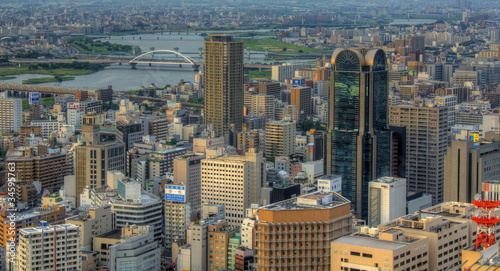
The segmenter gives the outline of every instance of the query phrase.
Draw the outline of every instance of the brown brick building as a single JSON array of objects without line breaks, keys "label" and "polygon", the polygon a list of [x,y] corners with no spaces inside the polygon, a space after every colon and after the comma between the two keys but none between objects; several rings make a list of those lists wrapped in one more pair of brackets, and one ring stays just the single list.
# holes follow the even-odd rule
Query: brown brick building
[{"label": "brown brick building", "polygon": [[338,238],[352,233],[352,222],[353,216],[350,210],[350,202],[338,194],[334,193],[318,192],[269,205],[259,209],[255,232],[257,244],[256,251],[257,256],[256,266],[258,271],[271,270],[277,271],[292,270],[330,270],[330,242]]}]

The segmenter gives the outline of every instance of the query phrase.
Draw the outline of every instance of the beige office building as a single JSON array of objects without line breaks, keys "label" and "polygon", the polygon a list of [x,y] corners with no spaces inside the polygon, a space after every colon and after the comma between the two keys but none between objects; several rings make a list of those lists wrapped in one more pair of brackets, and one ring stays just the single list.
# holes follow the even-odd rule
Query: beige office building
[{"label": "beige office building", "polygon": [[310,194],[279,202],[259,208],[257,220],[255,225],[256,251],[256,267],[258,271],[315,270],[341,270],[330,268],[330,254],[331,242],[337,238],[351,234],[353,229],[353,216],[350,210],[350,202],[339,194],[332,192],[317,192]]},{"label": "beige office building", "polygon": [[295,144],[296,136],[295,134],[296,130],[294,122],[280,121],[274,121],[266,123],[265,136],[265,156],[267,157],[288,156],[295,153]]},{"label": "beige office building", "polygon": [[253,95],[253,100],[252,113],[254,117],[267,117],[271,120],[273,120],[274,118],[275,103],[274,105],[275,96],[271,95],[267,95],[257,94],[258,95]]},{"label": "beige office building", "polygon": [[406,127],[406,162],[406,176],[408,183],[408,191],[415,192],[423,192],[432,195],[434,204],[438,203],[443,201],[444,179],[444,157],[446,153],[448,145],[449,119],[448,108],[435,105],[432,103],[426,106],[389,106],[389,125],[394,126],[402,126]]},{"label": "beige office building", "polygon": [[89,208],[88,212],[67,218],[65,222],[79,227],[81,230],[81,245],[83,250],[88,250],[92,251],[92,239],[93,237],[113,231],[115,229],[116,221],[116,214],[111,212],[111,205],[104,205],[99,207],[93,207]]},{"label": "beige office building", "polygon": [[496,180],[500,179],[500,132],[487,132],[484,140],[476,142],[472,140],[462,140],[452,141],[452,145],[448,149],[445,159],[444,168],[445,168],[444,181],[444,201],[470,202],[474,199],[474,195],[483,191],[484,183],[489,180]]},{"label": "beige office building", "polygon": [[201,160],[201,201],[213,204],[225,205],[226,215],[226,221],[228,221],[230,226],[240,226],[245,216],[245,211],[253,203],[259,203],[261,190],[266,179],[265,164],[262,153],[257,152],[255,149],[252,149],[243,156],[225,156]]},{"label": "beige office building", "polygon": [[190,219],[194,220],[200,216],[201,208],[201,163],[202,159],[206,159],[204,154],[190,154],[185,154],[174,159],[174,164],[173,168],[174,176],[173,184],[183,184],[186,188],[185,192],[186,202],[190,203],[191,214]]},{"label": "beige office building", "polygon": [[443,271],[450,267],[458,267],[460,261],[461,249],[471,245],[472,227],[471,222],[463,219],[456,219],[451,216],[444,216],[437,213],[424,212],[405,216],[377,226],[381,232],[392,229],[403,231],[405,236],[412,237],[424,236],[428,238],[429,242],[429,246],[427,250],[429,254],[429,265],[428,270],[434,270]]},{"label": "beige office building", "polygon": [[243,90],[244,86],[243,73],[243,41],[235,41],[232,36],[224,35],[210,35],[210,41],[204,41],[204,62],[205,98],[205,124],[213,124],[214,130],[219,132],[223,136],[229,133],[231,125],[234,125],[237,132],[242,130],[243,116]]},{"label": "beige office building", "polygon": [[124,143],[116,141],[105,141],[101,142],[100,137],[100,128],[96,125],[82,125],[82,144],[76,147],[75,158],[75,172],[76,184],[77,206],[80,206],[80,195],[84,188],[88,187],[92,189],[103,187],[106,183],[106,172],[116,170],[123,172],[125,172],[125,156]]},{"label": "beige office building", "polygon": [[429,270],[429,241],[427,237],[423,236],[406,236],[404,230],[391,229],[378,233],[378,229],[371,229],[376,234],[362,233],[342,237],[332,242],[331,257],[331,270],[364,270],[371,271],[388,270],[395,271],[418,270],[422,271]]}]

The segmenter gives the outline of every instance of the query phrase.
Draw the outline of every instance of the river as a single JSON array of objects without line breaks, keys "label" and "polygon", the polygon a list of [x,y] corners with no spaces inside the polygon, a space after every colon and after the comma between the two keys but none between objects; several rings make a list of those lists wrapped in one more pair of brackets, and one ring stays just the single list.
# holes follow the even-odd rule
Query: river
[{"label": "river", "polygon": [[[128,64],[124,63],[122,65],[116,64],[109,65],[103,70],[89,75],[75,76],[75,80],[59,82],[39,84],[40,85],[93,90],[105,88],[109,85],[116,91],[135,90],[153,83],[159,87],[163,87],[167,84],[173,85],[178,83],[181,80],[194,82],[194,78],[197,73],[188,64],[181,68],[174,65],[156,65],[138,64],[135,69],[131,69]],[[196,35],[193,33],[188,34],[184,33],[179,34],[167,32],[163,34],[149,34],[118,36],[112,36],[101,40],[119,44],[139,46],[143,52],[149,52],[153,46],[156,50],[164,49],[173,50],[177,47],[179,52],[184,53],[200,62],[199,53],[199,48],[203,46],[203,37]],[[244,57],[246,63],[255,62],[265,62],[263,52],[252,51],[249,60],[245,49]],[[21,83],[21,81],[29,78],[44,77],[43,75],[30,75],[21,75],[14,79],[0,81],[8,83]],[[312,61],[295,59],[286,62],[295,62]]]}]

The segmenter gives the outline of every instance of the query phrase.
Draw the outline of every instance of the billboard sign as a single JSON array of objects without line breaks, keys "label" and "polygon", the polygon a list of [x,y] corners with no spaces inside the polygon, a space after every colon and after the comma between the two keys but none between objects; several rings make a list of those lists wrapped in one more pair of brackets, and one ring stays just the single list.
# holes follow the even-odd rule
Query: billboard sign
[{"label": "billboard sign", "polygon": [[79,105],[81,105],[77,102],[68,102],[67,107],[67,109],[79,109]]},{"label": "billboard sign", "polygon": [[414,77],[418,75],[417,72],[418,71],[412,70],[408,70],[408,76],[413,76]]},{"label": "billboard sign", "polygon": [[293,79],[292,82],[293,87],[297,87],[300,86],[300,79]]},{"label": "billboard sign", "polygon": [[303,77],[300,82],[301,82],[301,86],[305,86],[305,80]]},{"label": "billboard sign", "polygon": [[29,92],[29,103],[30,105],[35,103],[39,102],[39,93],[37,92]]},{"label": "billboard sign", "polygon": [[185,202],[185,186],[173,185],[165,185],[165,200],[168,201]]}]

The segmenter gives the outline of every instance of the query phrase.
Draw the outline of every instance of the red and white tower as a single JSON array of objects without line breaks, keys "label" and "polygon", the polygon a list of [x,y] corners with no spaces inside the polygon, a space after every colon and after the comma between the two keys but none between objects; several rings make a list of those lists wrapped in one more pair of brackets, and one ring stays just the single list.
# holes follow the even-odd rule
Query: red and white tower
[{"label": "red and white tower", "polygon": [[[481,247],[485,249],[495,244],[496,240],[492,227],[500,222],[500,218],[496,217],[493,213],[494,208],[500,206],[500,201],[490,201],[487,197],[484,199],[478,194],[476,194],[475,199],[472,203],[474,205],[479,209],[473,213],[475,214],[473,215],[472,220],[477,223],[477,236],[476,240],[475,249],[477,250]],[[489,185],[487,181],[484,187],[484,191],[487,192],[489,191]]]}]

